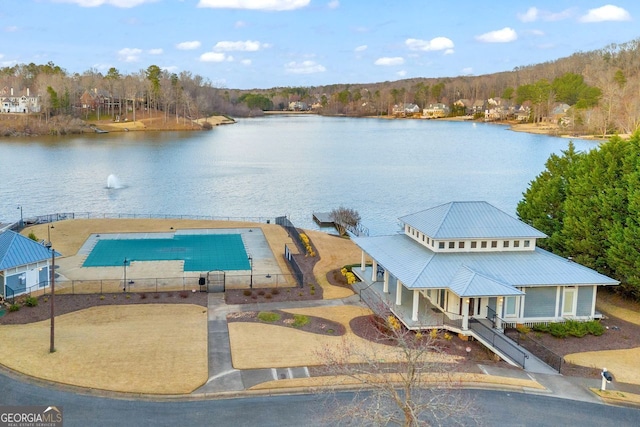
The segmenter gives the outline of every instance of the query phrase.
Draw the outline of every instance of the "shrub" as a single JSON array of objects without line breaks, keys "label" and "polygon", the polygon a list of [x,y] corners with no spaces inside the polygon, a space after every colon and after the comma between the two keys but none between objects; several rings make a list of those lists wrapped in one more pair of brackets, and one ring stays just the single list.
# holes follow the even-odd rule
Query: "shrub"
[{"label": "shrub", "polygon": [[603,325],[599,322],[594,320],[595,321],[592,321],[586,322],[586,326],[589,333],[595,336],[600,336],[604,333],[605,329]]},{"label": "shrub", "polygon": [[14,303],[10,305],[9,310],[11,312],[16,312],[20,310],[20,305]]},{"label": "shrub", "polygon": [[179,294],[180,297],[183,298],[183,299],[188,297],[189,293],[186,291],[181,291]]},{"label": "shrub", "polygon": [[105,296],[104,295],[100,295],[99,299],[102,300],[106,299],[105,298]]},{"label": "shrub", "polygon": [[265,291],[263,290],[259,290],[258,293],[258,295],[262,296],[265,295]]},{"label": "shrub", "polygon": [[31,231],[28,235],[28,238],[34,241],[38,241],[38,239],[36,235],[32,232]]},{"label": "shrub", "polygon": [[266,322],[270,322],[270,323],[278,321],[281,317],[280,314],[272,312],[259,312],[258,317],[259,320]]},{"label": "shrub", "polygon": [[140,299],[146,299],[147,297],[146,293],[140,293]]},{"label": "shrub", "polygon": [[38,301],[36,297],[30,296],[28,296],[25,300],[25,305],[29,307],[35,307],[38,305]]},{"label": "shrub", "polygon": [[531,330],[531,328],[530,328],[525,325],[518,324],[517,326],[516,324],[516,330],[521,334],[528,334]]},{"label": "shrub", "polygon": [[246,289],[243,291],[243,295],[246,296],[250,296],[252,295],[252,291],[248,289]]},{"label": "shrub", "polygon": [[278,295],[280,292],[281,291],[277,288],[274,289],[270,292],[274,295]]},{"label": "shrub", "polygon": [[130,294],[126,294],[126,299],[130,299],[131,297],[131,295]]},{"label": "shrub", "polygon": [[271,299],[272,297],[273,296],[269,293],[266,293],[264,297],[266,298],[264,299]]},{"label": "shrub", "polygon": [[431,339],[435,340],[437,338],[438,330],[436,329],[431,329],[429,333]]},{"label": "shrub", "polygon": [[303,326],[309,323],[310,319],[307,316],[298,314],[294,314],[294,321],[292,325],[293,327],[297,327],[298,328]]}]

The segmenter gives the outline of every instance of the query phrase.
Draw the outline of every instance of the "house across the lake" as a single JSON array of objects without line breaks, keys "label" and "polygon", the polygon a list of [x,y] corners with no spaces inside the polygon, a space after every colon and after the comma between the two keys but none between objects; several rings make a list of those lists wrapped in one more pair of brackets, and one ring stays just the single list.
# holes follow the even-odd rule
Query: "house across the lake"
[{"label": "house across the lake", "polygon": [[572,261],[555,255],[536,246],[537,239],[546,238],[545,234],[485,202],[452,202],[399,218],[403,225],[403,231],[399,234],[373,237],[352,235],[353,240],[362,250],[361,265],[352,269],[361,280],[361,295],[373,309],[377,305],[389,310],[399,318],[407,328],[415,330],[440,328],[481,339],[478,328],[482,325],[499,330],[508,325],[560,322],[566,319],[589,320],[602,317],[595,309],[598,286],[618,286],[619,282]]}]

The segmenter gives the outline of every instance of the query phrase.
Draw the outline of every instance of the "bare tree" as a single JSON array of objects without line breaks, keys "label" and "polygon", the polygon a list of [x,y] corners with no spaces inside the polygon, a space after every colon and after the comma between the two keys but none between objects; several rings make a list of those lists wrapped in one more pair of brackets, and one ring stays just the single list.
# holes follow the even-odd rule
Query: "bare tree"
[{"label": "bare tree", "polygon": [[335,224],[336,228],[341,235],[345,235],[347,230],[351,228],[354,229],[358,226],[361,220],[360,214],[356,210],[340,206],[339,208],[333,209],[330,213],[330,217]]},{"label": "bare tree", "polygon": [[[378,342],[388,344],[385,349],[380,350],[381,345],[359,346],[352,341],[343,341],[341,346],[327,346],[318,351],[318,356],[323,362],[323,374],[331,376],[333,385],[323,390],[329,394],[328,405],[332,406],[336,401],[330,397],[338,390],[342,390],[345,385],[357,389],[351,404],[327,408],[327,420],[333,424],[344,422],[351,424],[359,422],[363,425],[400,425],[408,427],[427,425],[467,425],[476,424],[480,422],[473,400],[461,389],[452,371],[452,365],[440,349],[436,335],[428,333],[422,334],[405,329],[393,315],[384,318],[374,316]],[[342,384],[336,384],[340,379],[344,380]]]}]

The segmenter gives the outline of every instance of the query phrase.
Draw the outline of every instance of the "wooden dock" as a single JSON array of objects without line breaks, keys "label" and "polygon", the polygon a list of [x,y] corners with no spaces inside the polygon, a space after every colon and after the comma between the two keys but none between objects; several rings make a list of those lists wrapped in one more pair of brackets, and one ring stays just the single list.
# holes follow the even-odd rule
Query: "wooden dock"
[{"label": "wooden dock", "polygon": [[313,219],[319,226],[324,227],[328,227],[335,226],[334,222],[331,218],[331,214],[327,212],[314,212],[313,215]]}]

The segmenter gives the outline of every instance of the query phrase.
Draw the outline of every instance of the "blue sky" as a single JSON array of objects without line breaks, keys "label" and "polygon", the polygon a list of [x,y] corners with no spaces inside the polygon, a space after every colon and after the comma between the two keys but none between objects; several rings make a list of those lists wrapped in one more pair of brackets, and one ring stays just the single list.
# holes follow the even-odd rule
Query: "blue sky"
[{"label": "blue sky", "polygon": [[587,51],[640,38],[640,2],[633,0],[594,1],[584,0],[493,1],[361,0],[1,0],[0,8],[0,67],[21,63],[54,63],[73,73],[93,68],[104,73],[113,66],[123,73],[137,72],[153,64],[172,72],[189,71],[207,78],[216,86],[234,89],[268,88],[282,86],[313,86],[340,83],[369,83],[417,77],[450,77],[462,75],[479,75],[512,70],[516,67],[554,60],[579,51]]}]

